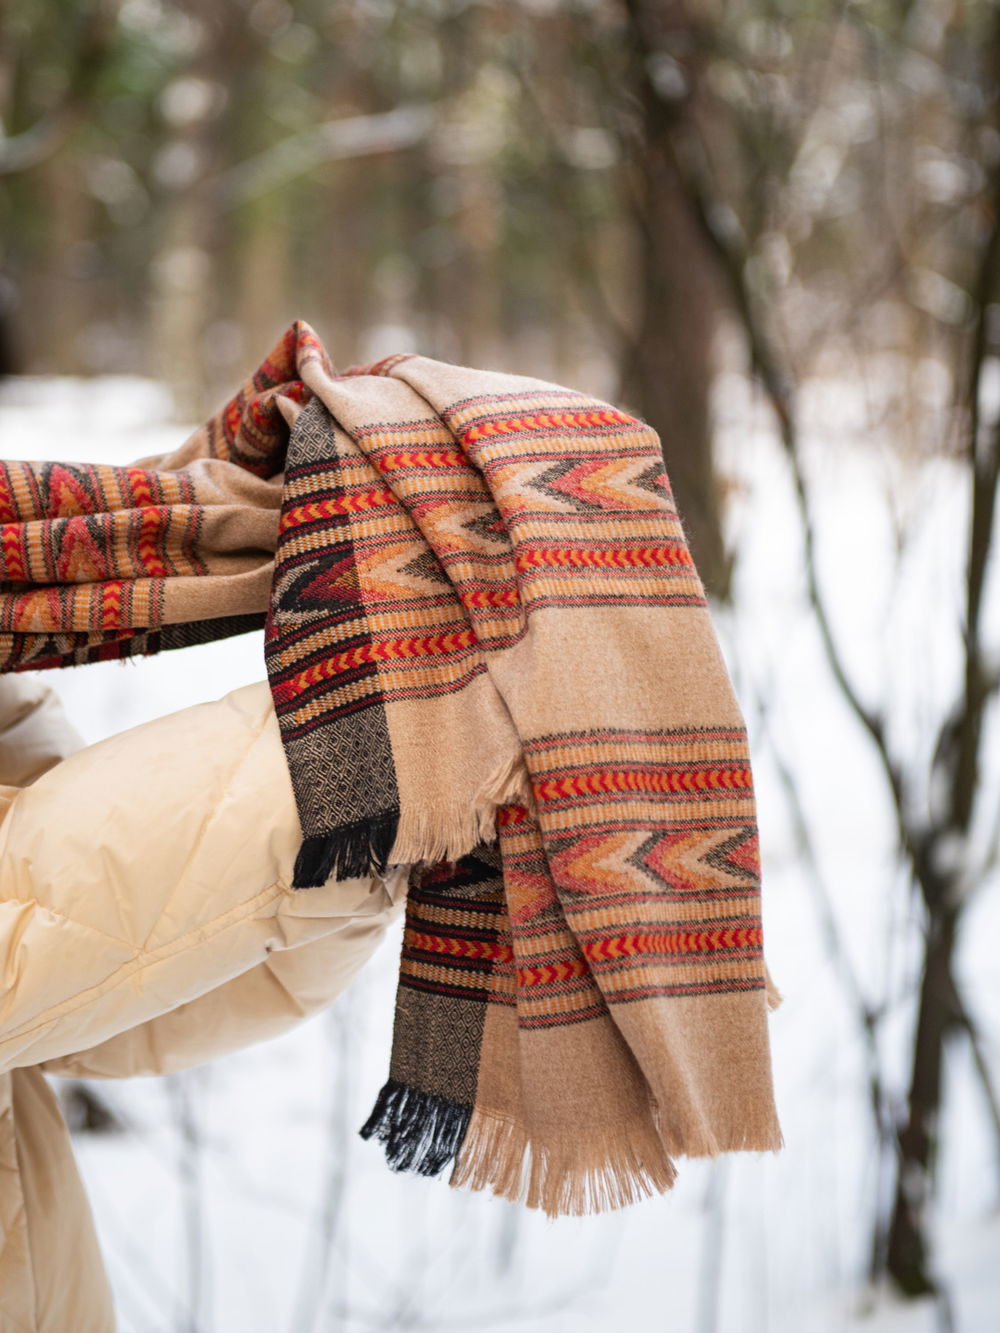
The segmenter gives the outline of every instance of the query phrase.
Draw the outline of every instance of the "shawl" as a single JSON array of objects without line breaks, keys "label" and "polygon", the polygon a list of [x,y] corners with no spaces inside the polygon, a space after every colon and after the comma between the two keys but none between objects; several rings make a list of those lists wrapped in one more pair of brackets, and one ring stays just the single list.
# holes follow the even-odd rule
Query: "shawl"
[{"label": "shawl", "polygon": [[265,661],[303,833],[294,887],[410,867],[389,1077],[361,1134],[383,1143],[391,1167],[435,1175],[452,1163],[451,1183],[495,1192],[558,1216],[621,1206],[672,1186],[678,1157],[783,1147],[774,1101],[766,1015],[781,1000],[764,964],[756,810],[747,734],[670,488],[657,435],[648,425],[606,403],[543,381],[400,355],[337,374],[313,331],[299,322],[228,405],[174,453],[126,467],[0,462],[0,670],[27,670],[147,653],[265,626]]}]

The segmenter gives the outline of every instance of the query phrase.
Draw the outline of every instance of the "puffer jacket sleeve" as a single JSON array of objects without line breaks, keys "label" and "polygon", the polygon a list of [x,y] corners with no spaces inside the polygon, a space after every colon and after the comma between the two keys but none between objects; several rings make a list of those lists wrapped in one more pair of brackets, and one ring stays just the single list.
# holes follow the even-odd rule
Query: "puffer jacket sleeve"
[{"label": "puffer jacket sleeve", "polygon": [[[401,913],[406,872],[397,872],[359,897],[340,884],[282,896],[277,913],[289,947],[270,950],[261,962],[194,999],[83,1051],[44,1061],[40,1067],[47,1073],[93,1078],[106,1078],[174,1073],[255,1042],[276,1037],[327,1006],[343,991],[380,943],[387,926]],[[294,943],[299,934],[305,942]]]},{"label": "puffer jacket sleeve", "polygon": [[0,674],[0,784],[18,788],[28,785],[66,756],[83,747],[83,742],[68,720],[57,694],[45,683],[33,675]]},{"label": "puffer jacket sleeve", "polygon": [[[91,1213],[58,1102],[39,1068],[19,1068],[0,1073],[0,1329],[13,1333],[113,1333],[116,1324],[112,1298]],[[55,692],[35,677],[0,675],[0,782],[27,785],[83,744],[68,723]],[[16,787],[1,788],[0,811],[17,798]]]},{"label": "puffer jacket sleeve", "polygon": [[0,826],[0,1070],[42,1063],[46,1071],[113,1076],[174,1070],[274,1034],[335,997],[374,949],[402,906],[402,894],[391,884],[354,880],[301,891],[289,887],[301,832],[268,686],[263,682],[142,726],[76,753],[23,790],[4,792],[8,808]]}]

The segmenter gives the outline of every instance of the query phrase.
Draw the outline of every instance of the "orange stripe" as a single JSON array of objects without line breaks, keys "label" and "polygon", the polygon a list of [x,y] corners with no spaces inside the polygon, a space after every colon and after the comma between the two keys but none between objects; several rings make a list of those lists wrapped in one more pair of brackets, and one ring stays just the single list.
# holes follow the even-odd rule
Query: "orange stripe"
[{"label": "orange stripe", "polygon": [[333,497],[284,510],[280,522],[280,531],[284,532],[304,523],[338,515],[361,513],[374,508],[397,503],[393,492],[385,487],[376,487],[365,491]]},{"label": "orange stripe", "polygon": [[0,534],[0,550],[2,550],[3,570],[5,579],[25,581],[27,577],[27,571],[23,561],[19,535],[22,530],[22,525],[15,523],[3,525]]},{"label": "orange stripe", "polygon": [[458,958],[485,959],[501,962],[509,962],[513,956],[512,946],[503,943],[441,936],[412,931],[406,931],[405,948],[445,955]]},{"label": "orange stripe", "polygon": [[413,466],[424,467],[444,467],[467,466],[466,455],[458,449],[437,449],[414,449],[384,454],[378,458],[379,466],[389,470]]},{"label": "orange stripe", "polygon": [[567,412],[539,412],[518,416],[511,416],[480,422],[460,433],[463,443],[474,443],[482,439],[512,433],[545,429],[569,430],[615,424],[634,427],[639,424],[634,418],[612,410],[598,411],[580,411]]},{"label": "orange stripe", "polygon": [[137,507],[146,507],[153,503],[152,489],[149,474],[142,469],[126,468],[125,470],[132,499]]},{"label": "orange stripe", "polygon": [[649,771],[634,770],[618,771],[601,770],[560,778],[532,782],[536,798],[541,801],[549,801],[602,794],[608,792],[681,792],[717,790],[752,789],[752,775],[750,767],[735,767],[691,771],[680,769]]},{"label": "orange stripe", "polygon": [[8,469],[8,465],[0,464],[0,522],[11,522],[18,520],[18,510],[15,499]]},{"label": "orange stripe", "polygon": [[523,966],[517,968],[517,982],[520,987],[528,988],[538,985],[550,985],[586,975],[590,970],[585,960],[580,958],[531,967]]},{"label": "orange stripe", "polygon": [[497,815],[497,824],[500,828],[525,822],[528,817],[527,809],[521,805],[511,804],[499,808]]},{"label": "orange stripe", "polygon": [[123,628],[122,606],[124,583],[120,581],[108,581],[99,585],[100,595],[100,628],[104,631]]},{"label": "orange stripe", "polygon": [[137,540],[137,549],[138,557],[146,574],[153,577],[167,576],[169,570],[160,551],[160,532],[168,526],[170,517],[169,509],[165,507],[148,507],[143,509]]},{"label": "orange stripe", "polygon": [[619,549],[549,547],[533,547],[520,550],[515,558],[518,570],[524,572],[539,567],[576,568],[613,568],[677,566],[691,566],[693,562],[688,547],[679,544]]},{"label": "orange stripe", "polygon": [[363,644],[348,651],[331,656],[275,687],[276,702],[286,703],[305,690],[322,681],[371,662],[390,661],[399,658],[409,658],[467,651],[478,642],[472,627],[458,632],[442,635],[418,637]]},{"label": "orange stripe", "polygon": [[762,944],[762,929],[758,927],[748,928],[688,931],[638,933],[585,942],[583,948],[588,958],[596,964],[644,954],[677,954],[700,953],[757,946]]},{"label": "orange stripe", "polygon": [[471,608],[480,608],[486,606],[518,606],[520,599],[516,588],[501,588],[492,590],[482,590],[460,591],[462,603]]}]

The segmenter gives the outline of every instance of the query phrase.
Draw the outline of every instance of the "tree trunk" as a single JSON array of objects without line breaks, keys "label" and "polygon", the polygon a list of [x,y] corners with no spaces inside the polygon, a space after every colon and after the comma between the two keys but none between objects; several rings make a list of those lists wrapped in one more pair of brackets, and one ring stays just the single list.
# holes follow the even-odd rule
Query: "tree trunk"
[{"label": "tree trunk", "polygon": [[696,110],[699,76],[698,51],[705,43],[698,24],[682,3],[664,5],[645,0],[625,0],[628,39],[632,50],[632,86],[637,89],[641,115],[630,153],[636,184],[639,308],[634,344],[629,346],[622,370],[622,397],[659,432],[679,513],[700,575],[708,591],[719,599],[729,599],[732,561],[723,541],[719,491],[713,463],[710,397],[713,374],[713,342],[718,310],[717,274],[675,164],[678,141]]},{"label": "tree trunk", "polygon": [[938,1286],[928,1266],[927,1224],[926,1211],[930,1201],[939,1137],[945,1043],[954,1019],[952,964],[958,917],[951,911],[931,914],[915,1031],[907,1119],[899,1134],[900,1161],[886,1253],[888,1272],[901,1291],[911,1297],[937,1292]]}]

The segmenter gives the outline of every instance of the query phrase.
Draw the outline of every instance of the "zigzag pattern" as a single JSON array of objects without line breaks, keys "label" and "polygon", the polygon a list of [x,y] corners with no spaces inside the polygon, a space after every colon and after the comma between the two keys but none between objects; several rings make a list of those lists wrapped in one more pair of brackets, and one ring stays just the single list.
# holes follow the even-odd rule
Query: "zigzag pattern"
[{"label": "zigzag pattern", "polygon": [[686,547],[676,544],[653,547],[598,548],[586,546],[530,546],[519,549],[516,559],[516,567],[521,572],[547,567],[563,570],[627,570],[633,568],[653,568],[667,566],[692,566],[690,554]]},{"label": "zigzag pattern", "polygon": [[601,794],[624,793],[654,793],[659,794],[747,790],[752,788],[752,777],[749,767],[745,766],[715,767],[692,771],[687,769],[651,771],[635,770],[603,770],[577,773],[566,777],[535,779],[531,785],[537,801],[548,802],[585,799]]},{"label": "zigzag pattern", "polygon": [[[401,991],[409,990],[490,1004],[511,1005],[514,1001],[515,981],[513,944],[504,906],[504,889],[496,850],[484,847],[456,863],[442,862],[424,868],[412,877],[408,896],[400,979]],[[480,1037],[482,1017],[475,1030]]]},{"label": "zigzag pattern", "polygon": [[[427,606],[427,568],[434,558],[475,628],[478,648],[485,651],[508,648],[523,635],[528,613],[542,607],[582,608],[618,604],[669,605],[704,604],[704,595],[674,511],[655,435],[633,417],[555,388],[543,403],[534,392],[530,410],[500,411],[496,399],[472,405],[472,420],[463,419],[464,405],[438,415],[372,424],[352,421],[344,455],[351,469],[327,496],[295,493],[282,520],[283,533],[303,522],[348,517],[365,607],[410,622]],[[393,358],[361,373],[390,374],[407,359]],[[451,686],[428,670],[427,691]],[[403,561],[404,535],[423,539]],[[567,542],[562,524],[569,518],[577,525]],[[380,527],[371,511],[385,511],[385,525]],[[401,575],[414,579],[408,592]],[[397,697],[386,687],[386,702]]]},{"label": "zigzag pattern", "polygon": [[[531,1028],[579,1021],[600,1011],[593,985],[599,982],[602,1005],[630,1004],[653,997],[757,989],[764,987],[762,930],[759,912],[759,864],[752,777],[743,728],[684,728],[648,732],[603,730],[535,737],[524,746],[539,816],[516,804],[503,808],[498,821],[518,967],[520,1013]],[[573,998],[571,982],[591,977],[590,989]]]},{"label": "zigzag pattern", "polygon": [[0,669],[38,669],[156,650],[157,643],[145,632],[156,623],[162,607],[164,579],[203,575],[207,568],[195,550],[200,524],[195,485],[189,474],[102,465],[14,462],[0,462],[0,580],[5,586],[0,602]]},{"label": "zigzag pattern", "polygon": [[565,983],[589,976],[589,971],[586,960],[576,958],[562,960],[535,966],[518,966],[516,975],[519,989],[529,989],[539,987],[544,987],[560,992],[565,988]]},{"label": "zigzag pattern", "polygon": [[300,694],[321,682],[330,680],[364,665],[398,661],[402,659],[424,659],[444,656],[474,646],[475,636],[471,627],[454,633],[375,641],[369,641],[347,651],[324,657],[309,668],[279,682],[275,687],[275,698],[282,705],[290,704]]},{"label": "zigzag pattern", "polygon": [[0,531],[0,559],[2,559],[2,575],[5,580],[14,583],[27,581],[27,564],[22,547],[20,525],[11,523],[4,525]]},{"label": "zigzag pattern", "polygon": [[386,487],[376,487],[357,493],[341,493],[304,504],[283,507],[279,527],[280,536],[307,523],[316,523],[334,517],[353,514],[361,514],[380,507],[397,505],[393,492]]},{"label": "zigzag pattern", "polygon": [[763,940],[761,927],[750,928],[662,932],[643,932],[607,937],[584,943],[584,951],[591,964],[600,965],[643,956],[649,958],[654,955],[708,953],[759,947]]},{"label": "zigzag pattern", "polygon": [[459,437],[463,445],[468,448],[485,440],[493,441],[499,436],[507,436],[529,432],[552,433],[570,433],[612,426],[635,427],[636,420],[612,408],[592,409],[561,411],[555,410],[534,412],[521,415],[506,415],[483,418],[462,431]]},{"label": "zigzag pattern", "polygon": [[628,859],[629,864],[640,870],[660,887],[674,893],[722,894],[734,892],[747,885],[755,887],[759,882],[759,853],[756,823],[738,823],[734,831],[725,820],[677,827],[652,833]]},{"label": "zigzag pattern", "polygon": [[418,954],[442,954],[453,958],[467,960],[487,960],[491,962],[509,962],[513,956],[512,948],[508,943],[492,940],[450,937],[410,929],[406,932],[405,943],[411,956]]},{"label": "zigzag pattern", "polygon": [[170,571],[164,552],[166,532],[170,522],[170,510],[161,506],[149,506],[142,511],[135,544],[138,563],[149,577],[166,577]]},{"label": "zigzag pattern", "polygon": [[299,321],[289,328],[269,355],[222,410],[204,428],[208,456],[224,458],[261,477],[270,477],[283,469],[288,438],[288,428],[277,401],[280,396],[304,405],[313,396],[302,380],[303,368],[310,363],[318,364],[325,373],[332,374],[333,370],[323,346],[309,326]]},{"label": "zigzag pattern", "polygon": [[103,631],[117,630],[124,627],[123,622],[123,605],[125,598],[125,589],[123,583],[107,582],[101,585],[101,620],[99,628]]}]

